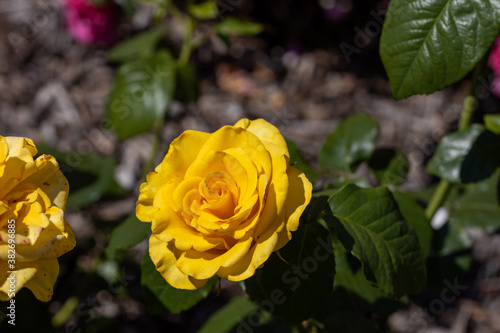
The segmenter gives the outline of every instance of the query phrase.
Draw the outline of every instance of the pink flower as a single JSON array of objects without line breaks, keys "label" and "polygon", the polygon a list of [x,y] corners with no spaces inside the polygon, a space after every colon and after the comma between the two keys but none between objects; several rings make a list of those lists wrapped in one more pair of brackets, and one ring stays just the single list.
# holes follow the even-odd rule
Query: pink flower
[{"label": "pink flower", "polygon": [[491,85],[493,93],[497,96],[500,97],[500,36],[496,41],[493,47],[488,60],[488,65],[492,68],[495,77]]},{"label": "pink flower", "polygon": [[84,0],[63,0],[64,6],[64,14],[68,28],[73,37],[79,42],[83,44],[100,44],[109,45],[113,43],[117,37],[114,24],[115,14],[113,7],[109,4],[102,6],[97,6]]},{"label": "pink flower", "polygon": [[497,39],[493,47],[489,57],[488,63],[495,73],[495,74],[499,75],[500,73],[500,38],[497,38]]}]

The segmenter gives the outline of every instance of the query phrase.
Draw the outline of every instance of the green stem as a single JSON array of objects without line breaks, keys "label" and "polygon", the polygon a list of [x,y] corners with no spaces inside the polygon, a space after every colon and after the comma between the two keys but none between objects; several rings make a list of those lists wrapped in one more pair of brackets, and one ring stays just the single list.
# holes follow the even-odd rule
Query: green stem
[{"label": "green stem", "polygon": [[[464,130],[470,126],[474,112],[477,107],[477,101],[476,93],[481,84],[480,76],[484,73],[487,65],[487,61],[489,54],[488,52],[475,68],[468,96],[466,96],[459,123],[458,131]],[[442,178],[430,202],[425,211],[425,215],[429,221],[432,219],[436,212],[442,205],[446,199],[450,191],[452,184],[448,181]]]},{"label": "green stem", "polygon": [[196,21],[193,17],[189,15],[186,19],[186,36],[184,40],[179,58],[178,63],[181,65],[187,65],[193,49],[193,37],[196,25]]},{"label": "green stem", "polygon": [[477,101],[476,97],[472,95],[469,92],[469,95],[465,98],[464,103],[464,105],[459,123],[458,130],[460,131],[466,129],[470,125],[472,118],[474,112],[476,108]]},{"label": "green stem", "polygon": [[164,118],[162,117],[157,119],[153,127],[154,138],[153,139],[150,157],[149,158],[144,167],[143,172],[143,177],[141,177],[145,180],[148,173],[152,171],[154,167],[154,163],[156,156],[158,152],[159,144],[161,140],[162,133],[164,122]]},{"label": "green stem", "polygon": [[75,310],[77,307],[79,303],[79,297],[75,296],[73,296],[66,300],[64,304],[57,313],[53,316],[51,321],[54,328],[55,327],[56,328],[60,326],[66,322],[70,316]]},{"label": "green stem", "polygon": [[451,188],[451,184],[449,181],[442,179],[439,184],[430,202],[425,211],[425,215],[430,222],[436,212],[445,200]]}]

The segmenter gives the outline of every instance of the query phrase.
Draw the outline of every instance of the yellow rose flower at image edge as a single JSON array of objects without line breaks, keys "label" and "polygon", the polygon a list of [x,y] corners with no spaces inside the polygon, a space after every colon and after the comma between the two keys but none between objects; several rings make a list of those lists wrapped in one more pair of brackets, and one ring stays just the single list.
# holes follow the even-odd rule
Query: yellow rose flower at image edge
[{"label": "yellow rose flower at image edge", "polygon": [[291,239],[293,231],[297,230],[300,217],[311,198],[312,186],[303,173],[289,165],[290,156],[284,138],[276,127],[262,119],[254,120],[242,119],[233,126],[225,126],[212,134],[187,130],[171,143],[169,150],[161,164],[156,167],[155,171],[148,174],[147,181],[141,185],[136,211],[137,217],[144,222],[151,222],[152,233],[149,245],[149,254],[157,269],[171,286],[181,289],[196,289],[205,285],[208,279],[215,275],[233,281],[240,281],[248,278],[268,259],[272,252],[279,250]]},{"label": "yellow rose flower at image edge", "polygon": [[[59,273],[58,257],[74,248],[76,242],[71,227],[63,216],[69,189],[67,180],[62,173],[55,159],[49,155],[41,155],[34,161],[37,150],[33,142],[29,139],[18,137],[6,137],[0,136],[0,301],[5,301],[9,299],[11,281],[15,281],[15,290],[16,294],[23,287],[30,289],[37,299],[47,302],[52,298],[54,284]],[[9,233],[8,234],[10,220],[15,220],[15,270],[9,266]]]}]

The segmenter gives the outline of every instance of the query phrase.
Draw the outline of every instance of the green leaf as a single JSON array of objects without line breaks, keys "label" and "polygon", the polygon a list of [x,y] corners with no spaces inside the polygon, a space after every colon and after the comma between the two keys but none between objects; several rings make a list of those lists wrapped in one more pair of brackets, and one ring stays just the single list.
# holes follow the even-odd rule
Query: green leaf
[{"label": "green leaf", "polygon": [[114,87],[109,98],[106,115],[109,128],[115,131],[121,140],[149,131],[157,120],[164,117],[172,101],[175,85],[175,62],[167,51],[160,51],[152,56],[126,63],[119,68],[115,76]]},{"label": "green leaf", "polygon": [[[292,240],[283,248],[279,251],[281,255],[290,265],[281,260],[276,253],[272,254],[261,269],[257,270],[255,275],[245,281],[247,292],[251,298],[259,302],[260,308],[274,314],[278,314],[290,323],[296,324],[313,316],[324,307],[333,288],[333,280],[335,269],[335,263],[331,241],[328,231],[319,223],[315,221],[309,222],[306,218],[302,218],[299,229],[292,233]],[[315,215],[315,211],[302,215],[307,216]]]},{"label": "green leaf", "polygon": [[500,3],[496,0],[392,0],[387,13],[381,37],[380,51],[383,62],[389,77],[392,94],[397,100],[417,94],[425,94],[434,92],[458,81],[471,71],[488,50],[499,34],[500,26]]},{"label": "green leaf", "polygon": [[443,138],[439,144],[434,155],[429,162],[427,167],[427,171],[451,182],[458,183],[475,182],[490,176],[500,164],[500,137],[487,130],[481,125],[474,124],[469,128],[462,131],[452,133]]},{"label": "green leaf", "polygon": [[223,21],[215,26],[215,31],[219,34],[223,36],[246,36],[257,35],[263,31],[263,27],[261,24],[255,23],[249,21],[237,19],[233,17],[226,17]]},{"label": "green leaf", "polygon": [[198,19],[203,20],[212,19],[217,17],[219,13],[218,12],[217,5],[215,1],[211,0],[196,4],[192,4],[188,5],[188,10],[191,15]]},{"label": "green leaf", "polygon": [[394,149],[384,148],[382,149],[376,149],[368,162],[368,166],[371,168],[380,185],[393,185],[397,186],[402,184],[405,180],[409,171],[409,162],[405,155],[400,150]]},{"label": "green leaf", "polygon": [[339,125],[327,138],[319,155],[319,163],[324,169],[339,170],[343,170],[347,172],[354,172],[359,163],[369,158],[375,148],[375,140],[377,136],[377,124],[372,117],[363,113],[361,113],[344,119]]},{"label": "green leaf", "polygon": [[467,231],[462,226],[458,226],[453,223],[447,223],[440,229],[435,232],[433,239],[433,247],[432,252],[427,261],[428,270],[428,285],[438,291],[443,289],[443,281],[457,278],[468,271],[472,262],[471,249],[472,241]]},{"label": "green leaf", "polygon": [[436,235],[439,244],[438,256],[442,259],[454,256],[454,261],[457,266],[461,268],[464,273],[469,269],[471,262],[470,250],[472,246],[472,241],[467,231],[462,227],[451,224],[447,224],[440,230],[442,235]]},{"label": "green leaf", "polygon": [[326,169],[339,170],[343,170],[347,172],[354,172],[356,167],[363,161],[368,159],[374,151],[377,132],[377,125],[371,116],[361,113],[347,118],[341,122],[337,128],[327,138],[321,150],[319,157],[319,162],[320,166]]},{"label": "green leaf", "polygon": [[370,304],[375,304],[375,302],[388,296],[372,285],[374,284],[368,280],[365,276],[362,269],[361,264],[358,260],[345,250],[342,245],[334,243],[334,247],[336,266],[335,284],[343,287],[353,292]]},{"label": "green leaf", "polygon": [[206,323],[198,331],[198,333],[223,333],[228,332],[250,314],[258,310],[257,305],[248,298],[238,297],[233,299],[216,313],[210,317]]},{"label": "green leaf", "polygon": [[353,185],[348,185],[331,197],[329,201],[333,216],[324,216],[325,221],[336,230],[339,239],[346,249],[362,262],[364,274],[370,280],[384,293],[398,297],[419,292],[425,283],[426,274],[423,257],[418,238],[414,230],[401,216],[397,204],[389,190],[383,187],[372,189],[363,189]]},{"label": "green leaf", "polygon": [[136,35],[114,46],[108,53],[108,60],[119,62],[123,62],[140,58],[146,58],[152,56],[154,53],[156,46],[160,40],[165,34],[167,30],[166,26],[161,26]]},{"label": "green leaf", "polygon": [[177,80],[179,88],[179,93],[181,94],[181,98],[188,103],[192,103],[197,101],[199,96],[199,80],[196,68],[192,65],[188,63],[186,64],[182,64],[178,62],[177,65]]},{"label": "green leaf", "polygon": [[114,180],[114,172],[116,165],[115,158],[96,155],[82,154],[74,152],[62,152],[44,144],[38,144],[39,151],[54,156],[60,165],[62,171],[68,180],[70,186],[70,190],[66,206],[66,210],[83,207],[97,201],[110,190],[116,190],[118,186]]},{"label": "green leaf", "polygon": [[111,234],[110,239],[105,251],[106,254],[109,259],[114,259],[116,251],[126,249],[137,244],[147,237],[148,234],[151,230],[151,224],[139,221],[136,216],[135,211],[121,224],[115,228],[113,230]]},{"label": "green leaf", "polygon": [[414,229],[417,235],[423,253],[424,259],[427,258],[430,253],[431,249],[433,232],[430,223],[425,216],[424,209],[418,204],[415,201],[410,195],[397,191],[393,191],[392,194],[397,203],[401,213],[405,219]]},{"label": "green leaf", "polygon": [[287,139],[286,141],[290,155],[290,164],[304,173],[309,180],[313,185],[319,180],[320,176],[319,172],[314,168],[305,160],[300,151],[296,145],[293,141]]},{"label": "green leaf", "polygon": [[216,277],[210,279],[204,287],[196,290],[187,290],[177,289],[169,285],[162,276],[156,269],[154,264],[150,258],[149,253],[146,254],[141,265],[141,283],[145,299],[148,307],[148,311],[152,314],[165,314],[167,311],[171,313],[177,313],[189,309],[200,301],[208,296],[217,280]]},{"label": "green leaf", "polygon": [[469,184],[464,188],[465,193],[449,206],[451,222],[456,225],[478,227],[488,233],[492,233],[500,229],[500,211],[498,191],[500,180],[500,171],[497,171],[489,178],[480,182]]},{"label": "green leaf", "polygon": [[498,114],[488,114],[484,116],[484,119],[485,127],[492,132],[498,135],[500,135],[500,115]]}]

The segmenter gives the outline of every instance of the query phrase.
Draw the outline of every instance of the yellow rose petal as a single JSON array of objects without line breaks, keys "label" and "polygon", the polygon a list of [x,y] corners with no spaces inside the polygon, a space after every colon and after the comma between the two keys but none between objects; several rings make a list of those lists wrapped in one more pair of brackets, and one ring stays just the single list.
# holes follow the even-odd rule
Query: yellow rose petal
[{"label": "yellow rose petal", "polygon": [[206,251],[212,249],[223,242],[222,239],[219,239],[211,237],[206,237],[190,226],[186,224],[184,220],[180,217],[168,207],[164,207],[161,212],[157,213],[152,223],[152,231],[156,238],[165,243],[175,241],[176,248],[185,251],[192,249],[199,251]]},{"label": "yellow rose petal", "polygon": [[17,293],[36,273],[38,267],[38,263],[36,260],[30,262],[16,263],[15,272],[9,268],[6,260],[0,260],[0,301],[4,301],[8,300],[14,296],[11,289],[11,282],[14,286],[14,293]]},{"label": "yellow rose petal", "polygon": [[47,260],[38,260],[38,266],[35,274],[30,280],[26,282],[25,287],[31,290],[37,299],[44,302],[47,302],[51,300],[53,293],[53,287],[56,281],[59,274],[59,265],[57,259],[51,259]]},{"label": "yellow rose petal", "polygon": [[170,285],[176,288],[191,290],[201,288],[206,284],[207,280],[199,280],[184,274],[175,266],[176,258],[174,254],[171,250],[171,245],[161,242],[155,237],[151,235],[149,246],[149,254],[156,268]]},{"label": "yellow rose petal", "polygon": [[[9,152],[8,144],[6,139],[2,136],[0,136],[0,180],[2,176],[3,177],[6,166],[5,162],[8,156]],[[2,193],[3,189],[1,187],[0,190],[0,197],[4,195],[4,193]]]},{"label": "yellow rose petal", "polygon": [[210,174],[220,172],[225,173],[234,179],[239,186],[244,188],[248,188],[248,177],[245,168],[239,163],[237,159],[232,156],[221,151],[213,151],[211,150],[200,153],[197,160],[190,166],[186,172],[185,177],[187,179],[198,177],[205,178]]},{"label": "yellow rose petal", "polygon": [[276,216],[280,215],[286,200],[289,188],[289,182],[287,173],[288,163],[288,158],[283,155],[279,157],[273,157],[273,175],[269,185],[268,186],[267,200],[263,209],[261,219],[255,230],[256,234],[261,234],[272,224]]},{"label": "yellow rose petal", "polygon": [[69,191],[69,185],[66,179],[62,173],[56,160],[51,155],[40,155],[35,161],[37,172],[28,177],[23,180],[23,183],[31,184],[36,186],[41,189],[46,197],[46,200],[52,205],[64,209],[65,207]]},{"label": "yellow rose petal", "polygon": [[[136,214],[139,220],[146,222],[150,222],[149,216],[155,212],[158,208],[153,206],[154,198],[161,187],[170,185],[169,190],[165,193],[171,193],[184,178],[184,174],[187,169],[195,160],[200,150],[211,134],[194,131],[186,131],[172,142],[170,146],[167,154],[160,165],[152,173],[148,174],[147,182],[141,185],[139,199],[136,206]],[[168,182],[166,182],[164,177],[165,173],[169,175]]]},{"label": "yellow rose petal", "polygon": [[6,137],[6,142],[9,152],[7,157],[4,162],[5,166],[3,175],[0,179],[0,194],[2,197],[9,193],[12,188],[20,183],[23,179],[28,177],[36,171],[36,167],[32,157],[37,153],[37,151],[31,139],[16,137]]},{"label": "yellow rose petal", "polygon": [[[264,201],[268,185],[268,179],[267,175],[261,175],[259,178],[258,205],[254,205],[254,211],[251,211],[253,215],[248,218],[243,222],[239,224],[237,230],[234,230],[233,234],[232,234],[235,239],[241,239],[250,232],[254,235],[258,235],[255,230],[256,225],[261,224],[265,217],[263,217]],[[273,219],[276,217],[274,216],[269,218]],[[266,198],[270,198],[268,194]]]},{"label": "yellow rose petal", "polygon": [[275,251],[281,248],[290,240],[292,236],[291,232],[296,231],[299,225],[299,219],[311,199],[312,193],[312,185],[305,175],[300,171],[293,167],[289,167],[287,172],[289,177],[290,185],[294,190],[289,192],[285,204],[284,211],[286,223],[286,228],[281,231],[276,246]]},{"label": "yellow rose petal", "polygon": [[289,157],[287,144],[283,137],[277,128],[273,125],[263,119],[259,119],[251,121],[247,119],[243,119],[239,121],[233,126],[244,128],[258,137],[266,146],[269,150],[269,146],[266,144],[272,144],[285,150],[288,157]]},{"label": "yellow rose petal", "polygon": [[[162,201],[157,203],[156,206],[160,206],[167,205],[167,201],[172,200],[175,207],[181,210],[183,207],[183,203],[184,199],[188,193],[192,190],[196,190],[196,193],[198,193],[198,189],[201,182],[203,182],[203,178],[199,177],[191,177],[181,182],[175,189],[173,193],[171,193],[165,189],[165,191],[162,190],[162,195],[157,197],[162,199]],[[189,210],[189,205],[186,209]]]},{"label": "yellow rose petal", "polygon": [[221,267],[217,273],[218,276],[231,281],[240,281],[249,278],[255,274],[255,270],[263,264],[269,257],[274,250],[278,237],[277,233],[270,233],[261,237],[251,248],[244,257],[240,258],[240,260],[230,267]]},{"label": "yellow rose petal", "polygon": [[224,126],[209,137],[199,154],[201,154],[211,150],[224,152],[225,151],[232,148],[241,148],[245,153],[254,163],[260,173],[270,174],[271,172],[272,162],[269,153],[262,142],[252,133],[241,128],[229,126]]},{"label": "yellow rose petal", "polygon": [[225,153],[235,158],[239,163],[245,170],[247,178],[246,186],[243,184],[237,183],[240,190],[239,201],[237,208],[239,208],[245,205],[246,201],[255,194],[258,179],[259,175],[256,166],[252,160],[245,152],[242,148],[237,147],[224,150],[224,154]]},{"label": "yellow rose petal", "polygon": [[253,238],[248,237],[245,239],[241,240],[230,249],[226,251],[211,250],[209,251],[201,252],[194,250],[190,250],[182,253],[182,255],[177,259],[176,264],[180,271],[187,275],[192,276],[198,279],[207,279],[216,274],[220,267],[228,267],[232,266],[245,256],[253,242]]},{"label": "yellow rose petal", "polygon": [[154,201],[156,193],[162,188],[163,184],[163,177],[159,174],[161,171],[161,164],[156,168],[157,172],[152,172],[147,175],[147,182],[141,184],[140,190],[140,194],[138,200],[136,204],[136,215],[139,220],[143,222],[151,222],[150,218],[159,208],[154,206]]}]

